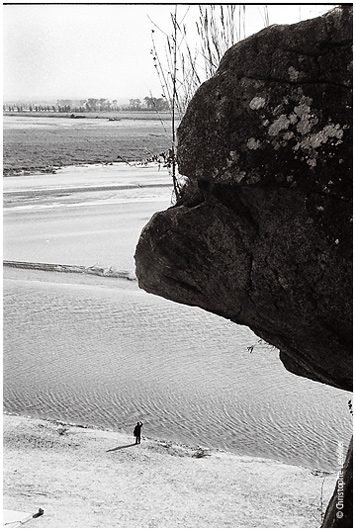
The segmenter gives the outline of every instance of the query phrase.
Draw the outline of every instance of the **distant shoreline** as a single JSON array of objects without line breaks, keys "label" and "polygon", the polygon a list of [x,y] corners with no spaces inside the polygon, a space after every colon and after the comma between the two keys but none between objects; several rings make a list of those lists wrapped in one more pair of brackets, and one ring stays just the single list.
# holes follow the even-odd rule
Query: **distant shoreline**
[{"label": "distant shoreline", "polygon": [[169,112],[165,111],[143,111],[145,110],[133,111],[123,110],[121,111],[87,112],[72,111],[61,113],[63,112],[33,111],[3,111],[3,116],[16,117],[37,118],[35,117],[52,118],[85,119],[101,119],[106,120],[110,119],[121,120],[156,120],[171,121],[171,116]]}]

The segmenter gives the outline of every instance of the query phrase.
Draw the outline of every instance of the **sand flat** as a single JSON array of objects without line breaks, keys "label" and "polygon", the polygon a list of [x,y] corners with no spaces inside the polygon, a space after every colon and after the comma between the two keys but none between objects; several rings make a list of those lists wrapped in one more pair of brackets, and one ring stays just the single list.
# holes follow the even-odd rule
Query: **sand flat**
[{"label": "sand flat", "polygon": [[141,445],[133,445],[133,436],[50,421],[4,415],[4,508],[27,511],[42,507],[45,515],[22,526],[50,528],[93,527],[110,528],[131,527],[244,528],[257,527],[314,528],[320,526],[320,513],[325,507],[333,489],[335,477],[331,475],[325,477],[317,475],[307,469],[283,464],[265,459],[257,459],[176,444],[172,442],[152,440],[144,438]]},{"label": "sand flat", "polygon": [[93,186],[119,186],[130,185],[137,186],[142,189],[147,185],[165,185],[173,187],[170,177],[167,170],[153,163],[146,164],[138,163],[114,163],[106,165],[97,164],[78,166],[68,166],[58,169],[53,174],[35,173],[28,175],[20,175],[4,177],[3,190],[5,194],[23,191],[61,189],[63,190],[75,187],[89,188]]},{"label": "sand flat", "polygon": [[157,166],[141,167],[119,164],[110,166],[69,167],[59,171],[53,175],[36,174],[27,176],[4,177],[4,259],[9,260],[58,263],[67,263],[71,265],[97,265],[134,270],[134,250],[141,231],[154,212],[170,207],[172,193],[169,174],[166,170],[159,171]]}]

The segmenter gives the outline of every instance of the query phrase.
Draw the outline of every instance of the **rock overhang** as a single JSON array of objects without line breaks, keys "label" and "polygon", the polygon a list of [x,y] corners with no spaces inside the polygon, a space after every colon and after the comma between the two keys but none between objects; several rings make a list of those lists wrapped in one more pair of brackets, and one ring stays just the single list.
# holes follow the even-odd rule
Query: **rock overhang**
[{"label": "rock overhang", "polygon": [[292,372],[323,383],[350,390],[352,383],[352,289],[352,241],[351,72],[350,68],[352,32],[351,9],[336,9],[322,17],[291,26],[273,26],[232,47],[225,55],[216,74],[198,89],[179,128],[178,159],[180,172],[187,177],[187,184],[177,205],[166,211],[155,215],[143,231],[136,252],[136,271],[140,286],[149,291],[184,304],[195,305],[249,327],[258,335],[280,349],[282,362]]}]

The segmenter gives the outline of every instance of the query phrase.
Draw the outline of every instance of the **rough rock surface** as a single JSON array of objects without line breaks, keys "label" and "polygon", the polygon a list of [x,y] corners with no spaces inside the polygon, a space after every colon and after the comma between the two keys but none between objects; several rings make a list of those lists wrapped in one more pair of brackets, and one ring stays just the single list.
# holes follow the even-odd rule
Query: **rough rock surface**
[{"label": "rough rock surface", "polygon": [[343,467],[339,472],[339,476],[334,491],[327,508],[321,528],[353,528],[353,514],[352,510],[353,502],[353,440],[351,439],[349,447]]},{"label": "rough rock surface", "polygon": [[200,87],[189,106],[178,132],[178,157],[180,173],[188,177],[187,184],[177,205],[164,212],[155,214],[143,231],[136,250],[136,273],[141,287],[148,291],[185,304],[198,306],[249,327],[259,336],[280,349],[280,358],[288,370],[296,374],[350,391],[352,383],[352,262],[352,185],[351,154],[352,144],[351,79],[352,9],[338,8],[321,17],[290,26],[272,26],[234,46],[225,54],[216,74]]}]

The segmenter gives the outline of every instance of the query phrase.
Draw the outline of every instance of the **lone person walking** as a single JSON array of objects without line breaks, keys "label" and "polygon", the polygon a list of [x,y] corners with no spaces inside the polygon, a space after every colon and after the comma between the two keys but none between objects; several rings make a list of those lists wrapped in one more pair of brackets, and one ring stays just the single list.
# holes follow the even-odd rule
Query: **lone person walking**
[{"label": "lone person walking", "polygon": [[136,438],[136,444],[140,444],[141,440],[141,429],[143,425],[143,423],[138,421],[134,429],[134,435]]}]

